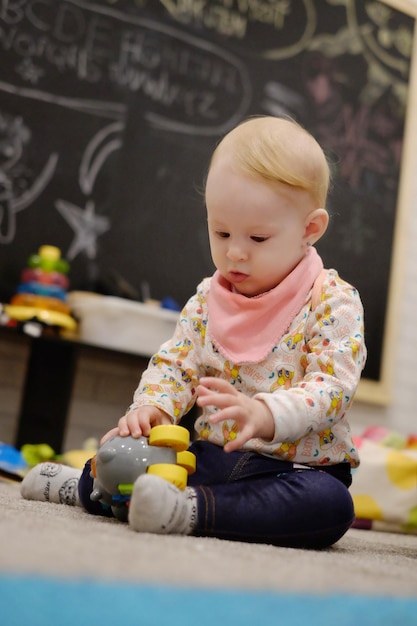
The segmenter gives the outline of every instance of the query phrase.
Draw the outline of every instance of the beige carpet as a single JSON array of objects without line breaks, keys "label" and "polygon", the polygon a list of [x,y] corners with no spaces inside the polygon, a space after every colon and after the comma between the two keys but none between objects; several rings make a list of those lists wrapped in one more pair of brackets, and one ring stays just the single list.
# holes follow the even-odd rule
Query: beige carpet
[{"label": "beige carpet", "polygon": [[22,500],[18,484],[0,480],[0,573],[41,574],[63,577],[154,583],[164,583],[196,587],[330,593],[338,592],[390,596],[417,597],[417,536],[398,535],[353,529],[335,546],[325,551],[308,551],[203,538],[138,534],[130,530],[128,526],[117,521],[91,516],[79,508]]}]

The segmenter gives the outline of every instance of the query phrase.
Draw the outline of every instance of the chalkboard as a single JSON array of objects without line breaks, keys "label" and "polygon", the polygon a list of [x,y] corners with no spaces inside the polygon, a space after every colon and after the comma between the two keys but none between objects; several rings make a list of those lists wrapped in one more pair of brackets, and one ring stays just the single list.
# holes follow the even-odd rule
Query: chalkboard
[{"label": "chalkboard", "polygon": [[58,245],[71,264],[71,289],[91,289],[140,299],[148,287],[153,298],[173,297],[181,305],[193,292],[198,281],[213,271],[206,232],[203,185],[211,152],[221,136],[245,117],[256,114],[291,115],[314,134],[327,152],[334,171],[334,183],[328,205],[331,215],[330,231],[318,246],[326,266],[331,266],[360,290],[366,311],[366,333],[369,356],[364,376],[378,388],[384,376],[385,343],[393,263],[396,256],[394,233],[397,226],[404,159],[405,125],[407,121],[415,6],[406,2],[295,0],[288,2],[257,0],[214,0],[207,2],[180,0],[112,0],[97,2],[74,0],[0,0],[0,300],[7,301],[13,293],[28,257],[43,244]]}]

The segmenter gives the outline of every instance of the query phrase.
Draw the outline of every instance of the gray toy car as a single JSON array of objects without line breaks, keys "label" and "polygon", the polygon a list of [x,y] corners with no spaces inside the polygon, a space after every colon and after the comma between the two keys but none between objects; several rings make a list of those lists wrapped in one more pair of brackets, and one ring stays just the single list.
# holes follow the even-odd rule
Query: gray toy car
[{"label": "gray toy car", "polygon": [[148,438],[143,436],[139,438],[117,436],[108,440],[100,447],[92,461],[93,490],[90,496],[91,500],[98,501],[111,508],[116,518],[122,521],[127,521],[128,515],[128,508],[134,483],[138,476],[146,472],[155,474],[171,482],[181,489],[186,487],[188,474],[195,472],[196,463],[194,454],[188,451],[189,441],[189,431],[181,426],[171,425],[162,425],[152,428]]}]

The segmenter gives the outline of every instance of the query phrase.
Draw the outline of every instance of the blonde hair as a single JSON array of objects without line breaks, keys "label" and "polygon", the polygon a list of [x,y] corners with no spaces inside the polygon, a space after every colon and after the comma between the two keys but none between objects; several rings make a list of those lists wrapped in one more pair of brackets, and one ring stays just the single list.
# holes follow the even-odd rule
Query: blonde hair
[{"label": "blonde hair", "polygon": [[216,148],[212,156],[210,166],[214,163],[218,155],[228,148],[233,154],[233,163],[242,173],[269,181],[282,183],[306,191],[313,199],[318,208],[325,208],[326,200],[330,183],[330,169],[325,155],[321,147],[311,134],[296,122],[288,118],[279,118],[268,116],[250,118],[237,126],[222,139]]}]

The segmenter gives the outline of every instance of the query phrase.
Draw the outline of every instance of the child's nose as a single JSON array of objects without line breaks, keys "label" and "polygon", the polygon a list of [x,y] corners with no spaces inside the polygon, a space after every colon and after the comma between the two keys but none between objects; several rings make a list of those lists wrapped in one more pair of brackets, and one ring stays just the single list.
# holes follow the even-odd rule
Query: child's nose
[{"label": "child's nose", "polygon": [[243,246],[240,245],[236,243],[231,243],[228,248],[227,256],[230,260],[234,262],[244,260],[247,258],[247,254]]}]

